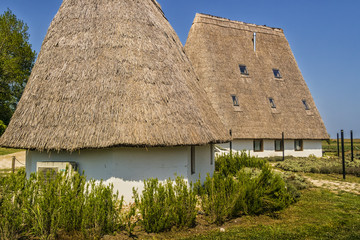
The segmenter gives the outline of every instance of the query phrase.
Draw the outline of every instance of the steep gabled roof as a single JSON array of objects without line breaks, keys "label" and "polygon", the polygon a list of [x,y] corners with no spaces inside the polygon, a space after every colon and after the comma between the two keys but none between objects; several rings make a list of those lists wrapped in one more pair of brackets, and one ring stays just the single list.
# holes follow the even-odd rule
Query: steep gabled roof
[{"label": "steep gabled roof", "polygon": [[214,110],[208,102],[205,92],[199,87],[198,80],[186,55],[183,50],[183,46],[155,0],[126,0],[118,1],[102,0],[64,0],[48,31],[28,83],[9,126],[0,140],[0,146],[42,150],[67,150],[72,151],[85,148],[103,148],[119,146],[163,146],[196,145],[228,141],[229,136]]},{"label": "steep gabled roof", "polygon": [[[202,14],[197,14],[189,34],[185,48],[186,53],[189,57],[200,80],[200,83],[206,91],[211,102],[227,129],[232,129],[233,137],[237,139],[279,139],[284,131],[286,139],[327,139],[329,136],[309,90],[304,80],[282,29],[255,25]],[[246,65],[249,75],[241,74],[239,65]],[[232,95],[237,95],[239,106],[233,106]],[[279,70],[282,78],[275,78],[273,69]],[[276,108],[271,107],[269,97],[274,100]],[[254,51],[254,33],[256,33],[256,51]],[[305,110],[303,99],[311,109]]]}]

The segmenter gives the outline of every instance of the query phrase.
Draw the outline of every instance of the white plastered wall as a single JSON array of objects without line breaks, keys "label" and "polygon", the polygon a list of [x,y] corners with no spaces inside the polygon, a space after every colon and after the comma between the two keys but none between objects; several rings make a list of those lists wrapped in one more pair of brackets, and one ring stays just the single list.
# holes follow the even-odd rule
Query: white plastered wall
[{"label": "white plastered wall", "polygon": [[[233,151],[240,151],[244,150],[252,156],[267,157],[282,156],[282,151],[279,152],[275,151],[275,145],[274,140],[263,140],[263,147],[264,151],[260,152],[253,152],[253,140],[234,140],[232,143]],[[303,140],[303,151],[295,151],[294,144],[294,140],[285,140],[285,155],[288,156],[303,157],[307,157],[310,155],[314,155],[317,157],[322,157],[322,140]],[[230,148],[229,142],[225,144],[220,144],[219,146],[226,149]]]},{"label": "white plastered wall", "polygon": [[195,147],[195,166],[196,173],[191,175],[191,147],[174,147],[152,148],[117,148],[93,150],[83,150],[71,153],[67,152],[49,152],[27,151],[26,160],[26,170],[28,177],[32,172],[36,172],[36,168],[37,162],[55,161],[62,162],[77,162],[79,172],[85,171],[85,175],[90,179],[103,180],[107,183],[113,183],[115,191],[119,191],[119,196],[123,195],[126,202],[130,202],[132,197],[132,187],[137,188],[140,194],[143,189],[143,179],[158,178],[161,182],[169,178],[174,179],[175,175],[182,176],[187,180],[195,182],[200,174],[203,179],[208,172],[212,174],[214,170],[214,164],[210,166],[210,145],[200,146]]}]

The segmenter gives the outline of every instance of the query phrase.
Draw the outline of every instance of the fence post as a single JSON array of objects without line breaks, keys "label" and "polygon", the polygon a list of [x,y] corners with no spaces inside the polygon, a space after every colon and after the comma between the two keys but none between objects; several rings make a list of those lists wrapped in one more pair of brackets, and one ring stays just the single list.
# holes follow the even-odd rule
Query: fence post
[{"label": "fence post", "polygon": [[[230,142],[230,156],[232,156],[232,140]],[[230,128],[229,133],[232,139],[232,132],[232,131]]]},{"label": "fence post", "polygon": [[353,144],[353,132],[351,129],[350,133],[351,137],[351,161],[354,161]]},{"label": "fence post", "polygon": [[283,157],[283,162],[285,159],[285,149],[284,136],[284,132],[282,132],[282,143]]},{"label": "fence post", "polygon": [[344,132],[345,131],[341,130],[341,137],[342,153],[342,157],[343,173],[343,179],[347,178],[346,177],[345,166],[345,156],[344,141]]},{"label": "fence post", "polygon": [[337,156],[339,157],[340,156],[340,152],[339,141],[339,133],[337,133]]},{"label": "fence post", "polygon": [[16,159],[14,155],[12,158],[12,173],[16,172],[15,171],[15,159]]}]

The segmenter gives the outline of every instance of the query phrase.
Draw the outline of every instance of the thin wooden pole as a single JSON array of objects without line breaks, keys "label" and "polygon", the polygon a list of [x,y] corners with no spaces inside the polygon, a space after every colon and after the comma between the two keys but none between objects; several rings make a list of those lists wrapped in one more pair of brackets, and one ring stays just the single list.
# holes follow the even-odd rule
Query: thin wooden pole
[{"label": "thin wooden pole", "polygon": [[285,159],[285,149],[284,136],[284,132],[282,132],[282,142],[281,146],[282,144],[283,156],[283,162]]},{"label": "thin wooden pole", "polygon": [[344,141],[344,132],[345,131],[341,130],[341,137],[342,153],[342,157],[343,173],[343,179],[347,178],[346,177],[345,166],[345,156]]},{"label": "thin wooden pole", "polygon": [[[230,156],[232,156],[232,141],[230,141]],[[232,138],[232,131],[230,128],[229,133]]]},{"label": "thin wooden pole", "polygon": [[337,133],[337,156],[339,157],[340,156],[340,152],[339,139],[339,133]]},{"label": "thin wooden pole", "polygon": [[16,172],[15,171],[15,159],[16,159],[14,155],[12,158],[12,173]]},{"label": "thin wooden pole", "polygon": [[351,161],[354,161],[353,144],[353,132],[351,129],[350,133],[351,137]]}]

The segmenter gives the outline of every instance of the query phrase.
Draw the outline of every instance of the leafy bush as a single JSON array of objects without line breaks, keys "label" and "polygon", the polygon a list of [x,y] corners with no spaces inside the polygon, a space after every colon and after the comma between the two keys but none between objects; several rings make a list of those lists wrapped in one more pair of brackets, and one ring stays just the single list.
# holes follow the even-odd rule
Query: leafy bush
[{"label": "leafy bush", "polygon": [[[319,173],[328,174],[333,173],[342,174],[342,161],[338,157],[334,157],[318,158],[314,156],[310,156],[307,158],[294,158],[296,157],[288,158],[282,162],[277,163],[276,167],[278,167],[286,171],[298,172],[302,172]],[[346,172],[349,174],[352,174],[356,176],[360,176],[360,160],[355,159],[353,162],[347,159],[346,160],[345,164],[346,168]]]},{"label": "leafy bush", "polygon": [[134,196],[135,202],[141,214],[142,218],[140,222],[147,233],[156,232],[154,233],[165,231],[170,229],[174,226],[181,228],[182,227],[190,227],[194,226],[197,212],[196,211],[196,195],[190,183],[190,188],[182,177],[177,177],[174,182],[169,179],[163,183],[160,183],[158,179],[149,179],[144,181],[144,189],[140,198],[136,191],[134,191]]},{"label": "leafy bush", "polygon": [[119,217],[119,212],[122,206],[122,201],[118,201],[118,195],[113,193],[113,186],[105,186],[102,182],[98,183],[94,181],[86,182],[86,177],[76,173],[70,174],[67,172],[59,173],[55,176],[48,172],[47,176],[32,174],[28,180],[24,170],[20,170],[17,174],[11,174],[9,177],[1,178],[0,199],[0,235],[1,239],[9,239],[25,237],[28,238],[55,238],[60,229],[66,232],[78,231],[82,230],[85,238],[93,237],[98,238],[107,233],[111,233],[120,227]]},{"label": "leafy bush", "polygon": [[216,159],[215,166],[215,170],[223,175],[223,176],[234,175],[241,169],[245,167],[252,168],[261,168],[266,164],[267,164],[266,160],[254,157],[250,157],[246,154],[245,150],[239,154],[238,152],[234,154],[230,155],[230,154],[220,156]]},{"label": "leafy bush", "polygon": [[237,200],[240,196],[239,185],[237,181],[232,177],[224,177],[219,173],[214,173],[213,178],[208,175],[202,187],[199,180],[196,185],[202,209],[209,218],[209,222],[213,223],[221,224],[232,215],[234,206]]},{"label": "leafy bush", "polygon": [[275,174],[271,171],[271,167],[263,160],[254,158],[249,158],[243,154],[232,157],[230,156],[223,156],[217,159],[219,172],[214,173],[213,177],[207,176],[205,183],[201,186],[199,181],[197,187],[202,209],[208,217],[211,223],[221,224],[228,219],[242,215],[257,214],[281,210],[297,200],[298,195],[297,190],[288,185],[279,174]]},{"label": "leafy bush", "polygon": [[0,120],[0,137],[5,131],[7,126],[4,124],[2,120]]}]

